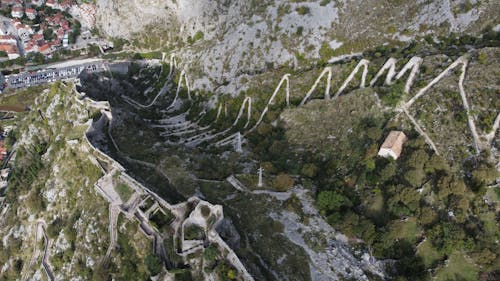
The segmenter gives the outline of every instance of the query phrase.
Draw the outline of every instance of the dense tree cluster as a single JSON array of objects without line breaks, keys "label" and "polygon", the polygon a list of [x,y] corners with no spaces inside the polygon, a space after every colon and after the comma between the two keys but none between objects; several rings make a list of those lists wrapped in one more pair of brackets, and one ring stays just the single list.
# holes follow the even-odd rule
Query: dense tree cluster
[{"label": "dense tree cluster", "polygon": [[[317,187],[317,206],[330,224],[348,236],[360,239],[362,245],[378,258],[396,260],[394,275],[403,280],[424,280],[429,277],[428,271],[444,266],[448,257],[457,252],[466,256],[486,274],[494,274],[495,265],[500,261],[500,251],[494,242],[500,237],[500,231],[494,227],[496,214],[482,199],[487,190],[486,186],[494,182],[498,174],[493,166],[487,160],[487,154],[467,159],[464,163],[452,163],[431,151],[425,141],[414,132],[407,132],[410,139],[405,145],[402,157],[398,161],[377,157],[378,148],[391,124],[385,126],[382,120],[366,119],[353,127],[354,133],[348,145],[331,158],[325,158],[308,152],[302,153],[290,149],[282,129],[265,124],[251,137],[251,142],[266,161],[263,165],[268,173],[280,174],[301,175],[303,180],[311,180]],[[422,258],[427,253],[419,253],[421,245],[426,240],[436,257],[432,260]]]}]

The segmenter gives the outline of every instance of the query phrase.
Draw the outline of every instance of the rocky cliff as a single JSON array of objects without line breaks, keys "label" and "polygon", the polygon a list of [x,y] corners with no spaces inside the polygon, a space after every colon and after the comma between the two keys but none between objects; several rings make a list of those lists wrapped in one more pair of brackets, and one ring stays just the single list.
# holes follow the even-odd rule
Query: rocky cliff
[{"label": "rocky cliff", "polygon": [[143,1],[99,0],[97,22],[99,28],[105,36],[130,39],[133,45],[143,49],[169,48],[174,50],[184,68],[189,68],[195,88],[215,90],[222,93],[233,93],[244,84],[241,80],[246,81],[246,76],[280,66],[302,67],[327,61],[337,56],[359,52],[381,44],[402,45],[414,39],[420,40],[427,35],[448,35],[453,32],[462,32],[476,34],[488,26],[493,27],[498,23],[495,17],[500,5],[497,1],[462,0],[458,1],[401,1],[397,0],[369,1],[352,0],[348,1],[317,0],[313,1],[261,1],[193,0],[165,1],[153,0]]}]

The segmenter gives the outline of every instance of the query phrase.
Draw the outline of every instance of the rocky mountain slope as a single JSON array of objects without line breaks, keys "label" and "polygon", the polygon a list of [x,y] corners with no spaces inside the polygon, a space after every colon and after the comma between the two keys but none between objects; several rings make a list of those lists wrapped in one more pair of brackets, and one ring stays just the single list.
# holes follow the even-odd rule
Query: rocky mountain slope
[{"label": "rocky mountain slope", "polygon": [[[253,280],[235,254],[220,237],[215,228],[223,218],[222,208],[194,197],[172,206],[129,176],[121,165],[96,147],[112,115],[108,103],[94,101],[77,92],[73,83],[56,83],[48,89],[37,88],[17,93],[12,96],[32,94],[37,95],[29,104],[31,111],[19,114],[12,120],[7,121],[13,128],[8,139],[13,145],[9,162],[4,167],[9,174],[6,189],[2,189],[0,195],[0,251],[0,280],[113,280],[172,280],[176,278],[191,278],[208,280],[228,275],[245,280]],[[1,104],[12,98],[0,99]]]},{"label": "rocky mountain slope", "polygon": [[[19,98],[30,110],[0,124],[16,126],[8,141],[15,144],[11,178],[0,204],[0,280],[35,279],[68,280],[386,280],[496,280],[500,276],[499,185],[499,89],[500,26],[496,15],[500,7],[498,1],[309,0],[246,1],[198,0],[97,0],[97,28],[101,34],[125,44],[123,51],[103,55],[110,57],[133,54],[131,62],[111,63],[108,73],[82,74],[76,86],[65,82],[0,98],[0,103]],[[398,159],[387,159],[376,155],[380,146],[391,130],[403,131],[408,138]],[[142,59],[152,52],[163,59]]]},{"label": "rocky mountain slope", "polygon": [[195,88],[215,90],[221,93],[237,94],[235,90],[242,87],[251,75],[281,66],[299,68],[327,61],[337,56],[359,52],[383,44],[400,45],[412,40],[428,36],[447,35],[453,32],[476,34],[488,26],[493,28],[498,22],[495,11],[500,11],[500,4],[496,1],[461,0],[457,1],[398,1],[394,0],[374,1],[351,0],[345,1],[332,0],[300,1],[281,0],[277,1],[247,1],[197,0],[169,1],[151,0],[143,1],[98,0],[97,26],[104,36],[127,38],[139,49],[169,48],[175,50],[182,67],[188,69]]}]

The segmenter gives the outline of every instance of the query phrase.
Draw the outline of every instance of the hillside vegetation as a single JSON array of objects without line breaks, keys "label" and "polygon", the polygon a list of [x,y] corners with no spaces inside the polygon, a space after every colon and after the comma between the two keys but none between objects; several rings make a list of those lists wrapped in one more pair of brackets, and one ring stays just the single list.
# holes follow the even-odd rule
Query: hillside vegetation
[{"label": "hillside vegetation", "polygon": [[[94,190],[94,184],[103,174],[89,147],[83,138],[88,126],[87,120],[100,113],[79,103],[71,85],[56,83],[45,90],[37,89],[35,99],[28,105],[31,110],[17,115],[14,121],[8,121],[10,125],[14,125],[14,131],[9,136],[10,142],[15,144],[15,155],[2,209],[6,211],[0,219],[0,233],[3,238],[0,248],[0,263],[4,269],[0,274],[0,280],[17,280],[33,276],[40,278],[46,275],[41,266],[44,243],[38,232],[38,224],[43,225],[49,239],[48,254],[49,264],[57,279],[108,280],[97,271],[109,244],[108,217],[108,203]],[[120,239],[128,240],[128,249],[125,255],[117,255],[110,272],[116,280],[128,280],[137,274],[144,280],[151,275],[144,263],[144,259],[148,253],[149,241],[143,234],[136,235],[137,225],[132,224],[123,227],[128,231],[119,234]],[[132,274],[124,270],[132,265],[140,265]],[[26,95],[23,91],[14,95]]]}]

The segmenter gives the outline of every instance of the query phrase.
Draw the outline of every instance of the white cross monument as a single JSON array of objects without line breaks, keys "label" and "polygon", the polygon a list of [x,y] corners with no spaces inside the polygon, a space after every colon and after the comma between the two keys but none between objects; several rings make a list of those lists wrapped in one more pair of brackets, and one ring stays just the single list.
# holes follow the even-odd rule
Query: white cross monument
[{"label": "white cross monument", "polygon": [[242,143],[241,134],[239,131],[236,135],[236,139],[235,148],[236,152],[241,153],[243,152],[242,147]]},{"label": "white cross monument", "polygon": [[263,169],[261,166],[258,170],[259,179],[258,180],[258,187],[263,187],[263,178],[262,180],[263,174]]}]

